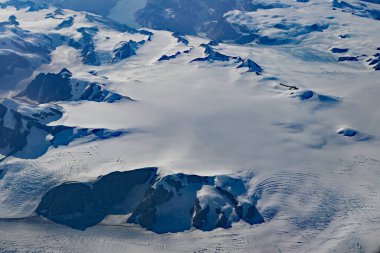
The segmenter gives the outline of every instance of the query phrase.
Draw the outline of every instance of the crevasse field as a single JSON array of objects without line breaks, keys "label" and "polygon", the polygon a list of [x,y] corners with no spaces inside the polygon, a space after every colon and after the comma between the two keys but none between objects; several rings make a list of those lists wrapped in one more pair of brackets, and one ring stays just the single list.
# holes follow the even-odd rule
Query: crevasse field
[{"label": "crevasse field", "polygon": [[[219,22],[202,19],[202,26],[196,25],[197,33],[187,32],[180,25],[177,32],[170,26],[181,14],[186,15],[185,3],[160,11],[160,1],[120,1],[101,9],[102,17],[68,1],[61,1],[62,8],[49,3],[0,0],[0,252],[323,252],[378,252],[380,248],[380,8],[378,0],[321,1],[237,1],[237,7],[225,12]],[[211,16],[219,11],[208,6],[209,2],[198,0]]]}]

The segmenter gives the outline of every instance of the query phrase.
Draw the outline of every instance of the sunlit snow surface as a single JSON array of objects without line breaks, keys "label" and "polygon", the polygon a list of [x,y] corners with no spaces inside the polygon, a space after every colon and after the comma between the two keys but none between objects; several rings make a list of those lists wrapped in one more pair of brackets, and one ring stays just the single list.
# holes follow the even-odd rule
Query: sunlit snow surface
[{"label": "sunlit snow surface", "polygon": [[[114,138],[92,141],[87,138],[76,140],[67,146],[52,148],[36,159],[20,159],[9,157],[0,163],[0,230],[0,252],[18,251],[99,252],[110,251],[159,252],[375,252],[380,245],[380,153],[379,74],[366,61],[380,51],[380,24],[377,20],[333,9],[330,1],[311,1],[306,3],[283,1],[293,7],[262,10],[235,17],[234,22],[254,22],[246,25],[259,26],[261,35],[284,37],[288,33],[272,27],[274,20],[288,19],[292,25],[290,42],[280,45],[244,45],[220,44],[212,49],[225,55],[253,60],[264,69],[262,75],[246,72],[236,61],[190,62],[205,55],[201,45],[209,40],[188,36],[189,46],[179,41],[169,32],[151,30],[153,36],[136,33],[121,32],[96,22],[89,22],[85,14],[66,10],[58,19],[44,18],[56,8],[31,12],[11,7],[0,9],[0,22],[7,21],[10,15],[15,15],[22,29],[52,37],[58,46],[52,50],[50,64],[39,62],[35,67],[33,76],[17,84],[18,89],[23,89],[38,73],[56,73],[67,67],[76,79],[104,83],[109,90],[131,98],[136,102],[99,103],[87,101],[52,102],[63,108],[64,114],[62,118],[49,124],[91,129],[102,128],[111,130],[132,129],[131,133]],[[49,189],[61,183],[71,181],[89,181],[114,171],[125,171],[149,166],[158,166],[161,174],[182,173],[213,176],[225,174],[240,178],[245,182],[249,196],[257,202],[256,206],[266,221],[261,225],[234,224],[229,230],[219,229],[209,232],[192,230],[180,233],[159,235],[125,223],[125,217],[107,217],[101,224],[82,232],[32,217],[40,200]],[[82,37],[77,28],[94,26],[100,28],[94,37],[95,51],[101,66],[82,64],[81,51],[58,41],[60,34],[78,40]],[[120,41],[147,41],[137,49],[137,55],[112,64],[112,50]],[[323,31],[300,34],[300,27],[317,23],[329,24]],[[29,140],[32,147],[27,147],[19,153],[33,152],[35,143],[41,133],[34,131]],[[58,30],[57,26],[72,16],[75,20],[72,26]],[[172,55],[186,50],[173,60],[157,62],[162,55]],[[27,102],[16,100],[20,105],[17,110],[29,115]],[[333,54],[331,48],[350,48],[347,54]],[[340,56],[358,56],[358,61],[337,61]],[[4,125],[8,127],[15,124],[9,115],[4,118]],[[4,80],[20,81],[16,71],[14,76],[6,76]],[[3,92],[3,97],[8,99],[19,92]],[[290,90],[281,84],[296,86],[300,90]],[[36,105],[43,109],[45,105]]]}]

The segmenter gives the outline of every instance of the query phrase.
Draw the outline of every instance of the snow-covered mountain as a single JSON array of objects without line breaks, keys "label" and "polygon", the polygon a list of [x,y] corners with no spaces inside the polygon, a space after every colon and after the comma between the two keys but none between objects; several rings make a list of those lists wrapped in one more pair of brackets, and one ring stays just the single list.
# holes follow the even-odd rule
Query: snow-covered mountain
[{"label": "snow-covered mountain", "polygon": [[[94,252],[115,251],[125,251],[118,239],[125,240],[133,252],[149,252],[375,252],[379,247],[380,223],[380,157],[379,72],[380,66],[379,3],[375,1],[245,1],[174,1],[148,0],[144,5],[126,1],[55,1],[47,4],[40,1],[0,0],[0,251],[45,251]],[[136,27],[136,22],[147,28],[133,28],[99,15],[113,16],[115,9],[130,3],[132,7],[123,21]],[[39,231],[27,234],[22,240],[13,234]],[[105,225],[111,225],[114,236],[109,236]],[[76,237],[78,230],[83,231],[81,244]],[[43,246],[37,239],[45,236]],[[99,244],[91,237],[102,238]]]}]

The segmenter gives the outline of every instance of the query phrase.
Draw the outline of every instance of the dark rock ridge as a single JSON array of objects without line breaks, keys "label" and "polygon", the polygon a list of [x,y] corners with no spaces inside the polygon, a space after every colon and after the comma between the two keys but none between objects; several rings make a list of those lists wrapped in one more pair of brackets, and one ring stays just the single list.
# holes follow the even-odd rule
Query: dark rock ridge
[{"label": "dark rock ridge", "polygon": [[359,61],[358,56],[343,56],[338,58],[338,62],[349,61]]},{"label": "dark rock ridge", "polygon": [[180,43],[182,43],[187,46],[188,44],[189,46],[189,41],[185,38],[186,37],[180,34],[175,32],[174,34],[173,32],[172,36],[175,38],[177,38],[177,42]]},{"label": "dark rock ridge", "polygon": [[50,190],[42,199],[37,209],[36,213],[53,221],[77,229],[84,230],[99,223],[108,215],[129,215],[127,223],[134,223],[157,233],[178,232],[184,231],[193,227],[205,231],[209,231],[218,228],[229,228],[235,222],[242,220],[252,225],[264,222],[263,218],[254,205],[246,196],[247,190],[242,180],[226,176],[206,177],[182,174],[176,174],[160,177],[157,168],[145,168],[126,172],[116,172],[100,177],[94,182],[82,182],[65,183],[57,186]]},{"label": "dark rock ridge", "polygon": [[[372,58],[368,59],[367,61],[370,67],[371,66],[374,70],[379,71],[380,71],[380,53],[377,53],[373,55]],[[379,48],[378,50],[380,50]]]},{"label": "dark rock ridge", "polygon": [[213,49],[210,45],[206,44],[202,44],[201,46],[205,48],[204,53],[205,53],[205,57],[199,58],[197,58],[191,61],[191,62],[204,61],[211,61],[209,62],[217,61],[221,61],[223,62],[227,61],[234,60],[237,62],[242,62],[243,60],[239,57],[235,57],[226,55],[218,52]]},{"label": "dark rock ridge", "polygon": [[66,69],[62,69],[58,74],[50,73],[41,73],[27,86],[27,88],[15,97],[24,97],[37,102],[41,104],[46,103],[60,101],[71,101],[84,100],[98,102],[107,102],[112,103],[119,100],[126,99],[131,100],[130,98],[105,90],[102,85],[95,83],[84,82],[72,80],[72,73]]},{"label": "dark rock ridge", "polygon": [[[20,158],[33,159],[37,158],[46,153],[49,147],[54,147],[65,146],[69,144],[73,141],[81,138],[88,137],[92,140],[103,139],[117,137],[124,134],[128,131],[112,131],[105,129],[92,129],[61,126],[48,126],[48,123],[57,120],[63,116],[62,112],[51,107],[42,110],[34,108],[35,113],[29,115],[23,114],[1,102],[0,104],[0,134],[0,154],[6,157],[11,156]],[[29,150],[23,153],[24,148]]]},{"label": "dark rock ridge", "polygon": [[0,26],[10,25],[17,26],[19,25],[19,21],[18,23],[16,16],[15,15],[11,15],[10,17],[9,15],[8,21],[2,22],[0,22]]},{"label": "dark rock ridge", "polygon": [[248,68],[248,72],[255,72],[257,74],[261,74],[263,71],[262,67],[257,64],[257,63],[250,59],[247,59],[243,61],[237,68]]},{"label": "dark rock ridge", "polygon": [[20,93],[17,97],[26,97],[32,100],[36,101],[40,103],[46,103],[54,101],[63,101],[70,100],[72,96],[71,92],[72,90],[70,83],[72,75],[72,73],[66,69],[64,69],[57,74],[49,73],[47,74],[41,73],[29,84],[25,90]]},{"label": "dark rock ridge", "polygon": [[218,52],[214,50],[212,46],[210,46],[210,42],[209,44],[203,44],[200,46],[205,48],[204,54],[205,52],[205,57],[197,58],[192,60],[191,62],[195,62],[210,61],[208,62],[220,61],[224,62],[233,61],[237,63],[241,63],[237,66],[238,69],[243,68],[248,68],[247,72],[251,72],[255,73],[259,75],[263,72],[263,68],[257,64],[257,63],[250,59],[243,59],[240,57],[229,56]]},{"label": "dark rock ridge", "polygon": [[100,65],[100,63],[97,58],[96,56],[95,49],[95,45],[93,41],[93,37],[98,31],[98,29],[94,27],[95,28],[79,28],[78,30],[82,35],[82,41],[81,39],[82,45],[82,51],[83,63],[89,65]]},{"label": "dark rock ridge", "polygon": [[161,61],[166,61],[171,60],[176,58],[182,54],[186,54],[190,53],[190,51],[194,48],[190,47],[192,48],[182,51],[183,52],[177,51],[175,54],[171,55],[166,55],[166,54],[162,56],[158,59],[159,63]]},{"label": "dark rock ridge", "polygon": [[333,53],[346,53],[350,50],[347,48],[332,48],[331,51]]},{"label": "dark rock ridge", "polygon": [[74,19],[73,17],[69,17],[69,18],[63,21],[58,25],[56,29],[59,30],[65,28],[71,27],[74,23]]},{"label": "dark rock ridge", "polygon": [[161,57],[160,57],[158,61],[164,61],[171,60],[177,58],[177,56],[181,55],[181,52],[176,52],[175,54],[171,55],[164,55]]},{"label": "dark rock ridge", "polygon": [[115,47],[113,51],[114,56],[112,60],[112,63],[115,63],[132,56],[137,55],[137,51],[140,46],[144,44],[145,44],[145,40],[138,42],[131,40],[127,42],[125,41],[119,42]]},{"label": "dark rock ridge", "polygon": [[99,60],[97,58],[95,50],[95,45],[93,39],[93,38],[99,30],[95,27],[82,27],[77,30],[77,31],[82,34],[82,38],[78,41],[75,40],[71,38],[68,43],[68,45],[76,49],[81,50],[82,60],[83,63],[87,65],[92,65],[97,66],[101,64]]}]

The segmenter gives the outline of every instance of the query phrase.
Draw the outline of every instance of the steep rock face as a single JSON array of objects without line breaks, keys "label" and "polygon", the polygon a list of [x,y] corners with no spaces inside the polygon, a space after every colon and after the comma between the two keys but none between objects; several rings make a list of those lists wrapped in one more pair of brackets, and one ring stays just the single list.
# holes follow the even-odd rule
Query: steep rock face
[{"label": "steep rock face", "polygon": [[237,68],[248,68],[248,72],[256,72],[254,73],[259,74],[263,72],[263,71],[262,67],[257,64],[257,63],[250,59],[247,59],[242,62]]},{"label": "steep rock face", "polygon": [[79,100],[84,100],[98,102],[104,102],[113,103],[120,100],[125,99],[132,101],[133,100],[129,98],[103,89],[99,84],[95,83],[90,83],[84,86],[86,87],[83,90],[83,92],[80,97]]},{"label": "steep rock face", "polygon": [[57,30],[70,27],[74,24],[74,19],[73,17],[69,17],[69,18],[63,21],[57,26]]},{"label": "steep rock face", "polygon": [[347,48],[332,48],[331,51],[333,53],[346,53],[350,50]]},{"label": "steep rock face", "polygon": [[55,222],[69,226],[74,228],[83,230],[100,222],[109,214],[116,214],[130,212],[136,205],[136,200],[143,198],[144,192],[152,182],[156,176],[157,168],[144,168],[146,169],[124,172],[115,172],[105,176],[98,178],[98,180],[90,184],[78,183],[69,183],[58,186],[49,191],[43,198],[35,212]]},{"label": "steep rock face", "polygon": [[115,46],[115,47],[113,51],[114,55],[113,60],[112,58],[112,63],[115,63],[124,59],[128,58],[137,54],[137,51],[139,47],[145,43],[145,41],[136,42],[136,41],[131,40],[127,42],[124,41],[119,43]]},{"label": "steep rock face", "polygon": [[218,228],[229,228],[235,222],[243,220],[251,224],[258,224],[264,222],[263,218],[246,195],[247,191],[241,180],[225,176],[211,177],[203,177],[194,175],[176,174],[160,177],[157,168],[145,168],[126,172],[117,172],[101,177],[94,182],[86,183],[66,183],[51,189],[43,198],[37,209],[36,213],[54,221],[81,230],[99,223],[108,215],[118,214],[123,215],[131,215],[126,222],[138,224],[157,233],[176,232],[184,231],[193,227],[205,231],[209,231]]},{"label": "steep rock face", "polygon": [[3,101],[0,105],[0,134],[0,154],[6,157],[11,156],[32,159],[36,158],[44,154],[49,147],[54,147],[65,146],[78,139],[88,137],[94,139],[106,139],[116,137],[128,132],[124,131],[113,131],[105,129],[92,129],[61,126],[47,126],[51,122],[57,120],[62,117],[63,113],[55,108],[51,107],[42,108],[38,107],[27,109],[35,113],[29,114],[24,114],[17,111],[18,105],[13,101]]},{"label": "steep rock face", "polygon": [[87,65],[92,65],[96,66],[100,65],[100,61],[97,58],[95,50],[95,44],[93,40],[93,38],[96,34],[98,32],[98,28],[94,27],[82,27],[77,30],[77,31],[82,34],[82,38],[78,41],[71,39],[69,40],[68,45],[76,49],[81,50],[82,60],[83,63]]},{"label": "steep rock face", "polygon": [[12,154],[17,151],[20,150],[27,144],[26,137],[29,133],[27,129],[24,129],[21,115],[14,111],[10,110],[4,105],[0,104],[0,150],[3,150],[4,155]]},{"label": "steep rock face", "polygon": [[[371,67],[376,71],[380,71],[380,53],[377,53],[375,54],[369,59],[367,61],[370,67]],[[380,48],[377,49],[380,50]]]},{"label": "steep rock face", "polygon": [[8,21],[2,22],[1,21],[0,26],[4,26],[9,25],[18,26],[19,24],[15,15],[11,15],[8,19]]},{"label": "steep rock face", "polygon": [[[238,63],[240,64],[236,67],[239,69],[244,68],[248,68],[247,72],[252,72],[257,74],[258,75],[262,73],[264,71],[262,67],[252,60],[250,59],[243,59],[240,57],[238,57],[226,55],[216,51],[211,45],[216,44],[218,43],[214,41],[209,42],[211,43],[205,44],[200,45],[205,48],[204,53],[205,53],[205,57],[197,58],[191,61],[192,62],[200,62],[204,61],[213,62],[218,61],[222,62],[226,62],[233,61],[234,63]],[[159,59],[162,60],[169,60],[176,57],[178,55],[168,56],[164,55],[164,56]]]},{"label": "steep rock face", "polygon": [[32,100],[36,101],[40,103],[46,103],[54,101],[63,101],[71,99],[72,95],[72,89],[70,83],[70,78],[72,77],[72,73],[66,69],[64,69],[57,74],[50,73],[46,74],[42,73],[37,76],[27,87],[27,88],[17,96],[22,97],[26,97]]},{"label": "steep rock face", "polygon": [[174,33],[171,35],[175,38],[177,38],[177,42],[180,43],[182,43],[187,46],[188,44],[189,46],[189,41],[185,38],[186,37],[178,33]]},{"label": "steep rock face", "polygon": [[100,63],[96,57],[95,49],[95,45],[93,41],[93,36],[98,32],[98,28],[81,28],[77,30],[81,33],[82,33],[82,51],[83,63],[89,65],[100,65]]},{"label": "steep rock face", "polygon": [[160,57],[158,61],[166,61],[171,60],[177,58],[177,56],[181,55],[181,52],[176,52],[175,54],[171,55],[164,55]]},{"label": "steep rock face", "polygon": [[27,87],[24,91],[17,95],[17,97],[25,97],[41,104],[58,101],[80,100],[84,100],[98,102],[107,102],[112,103],[119,100],[126,99],[131,100],[130,98],[105,90],[99,83],[91,83],[80,81],[71,80],[72,74],[67,68],[56,74],[52,73],[45,74],[41,72]]}]

